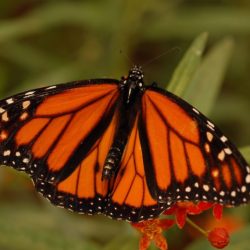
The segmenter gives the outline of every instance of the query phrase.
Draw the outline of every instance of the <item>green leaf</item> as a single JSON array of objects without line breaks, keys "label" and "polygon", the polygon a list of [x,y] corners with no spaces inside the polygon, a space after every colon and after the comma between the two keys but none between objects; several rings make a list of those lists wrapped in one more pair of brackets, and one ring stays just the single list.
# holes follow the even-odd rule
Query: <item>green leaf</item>
[{"label": "green leaf", "polygon": [[248,163],[250,164],[250,146],[247,146],[240,148],[240,151]]},{"label": "green leaf", "polygon": [[207,41],[208,33],[202,33],[196,38],[188,50],[185,54],[183,58],[175,70],[170,81],[169,85],[167,86],[167,90],[181,97],[183,93],[191,81],[200,63],[203,52]]},{"label": "green leaf", "polygon": [[233,49],[233,40],[229,38],[226,38],[213,47],[205,57],[202,61],[200,66],[196,72],[193,79],[188,88],[186,88],[183,94],[183,98],[196,107],[203,113],[207,115],[210,112],[217,97],[220,89],[223,82],[224,75]]}]

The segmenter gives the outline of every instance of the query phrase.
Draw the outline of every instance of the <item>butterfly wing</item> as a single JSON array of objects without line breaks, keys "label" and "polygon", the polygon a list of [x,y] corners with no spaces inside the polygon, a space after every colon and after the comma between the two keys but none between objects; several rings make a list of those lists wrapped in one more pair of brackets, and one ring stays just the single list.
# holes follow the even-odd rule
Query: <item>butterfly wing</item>
[{"label": "butterfly wing", "polygon": [[101,183],[101,174],[104,161],[113,138],[117,119],[117,105],[119,96],[118,81],[105,79],[75,82],[37,89],[8,98],[0,102],[1,121],[0,126],[0,164],[10,166],[30,174],[38,190],[50,199],[53,203],[60,204],[64,198],[65,207],[72,207],[66,199],[89,199],[88,204],[106,194],[108,187],[108,182]]},{"label": "butterfly wing", "polygon": [[139,118],[139,111],[135,122],[130,134],[119,169],[112,186],[112,190],[109,196],[108,203],[105,213],[109,216],[118,219],[123,219],[134,222],[156,217],[163,211],[166,205],[158,203],[157,199],[154,199],[150,193],[148,184],[146,178],[147,173],[144,166],[142,146],[139,134],[138,124],[140,123]]},{"label": "butterfly wing", "polygon": [[139,129],[144,160],[146,177],[151,195],[160,202],[171,202],[189,200],[193,201],[198,200],[217,202],[224,205],[238,205],[243,203],[247,203],[250,199],[250,169],[244,159],[236,148],[220,131],[216,126],[198,111],[190,105],[184,101],[170,93],[155,87],[148,87],[142,98],[142,122]]},{"label": "butterfly wing", "polygon": [[109,180],[102,180],[103,165],[109,149],[112,143],[120,116],[118,104],[119,93],[117,80],[98,80],[75,82],[68,84],[58,85],[27,92],[8,98],[0,102],[1,119],[0,126],[0,163],[11,166],[19,170],[25,171],[31,175],[37,189],[54,204],[79,212],[92,214],[97,213],[103,213],[113,218],[134,221],[138,221],[156,217],[173,203],[179,200],[200,200],[213,201],[228,205],[238,205],[249,201],[250,179],[250,170],[245,161],[235,147],[216,127],[194,108],[174,95],[154,87],[148,87],[142,97],[141,103],[123,155],[119,169],[115,176]]},{"label": "butterfly wing", "polygon": [[[94,214],[103,213],[106,211],[107,197],[111,187],[111,182],[107,180],[102,180],[102,175],[104,163],[113,140],[118,122],[118,110],[116,110],[112,118],[112,119],[104,133],[102,134],[91,148],[87,155],[79,161],[73,172],[69,174],[66,178],[55,183],[51,183],[39,180],[34,180],[36,188],[43,196],[50,200],[52,204],[80,213],[89,214]],[[63,167],[67,169],[67,166]]]}]

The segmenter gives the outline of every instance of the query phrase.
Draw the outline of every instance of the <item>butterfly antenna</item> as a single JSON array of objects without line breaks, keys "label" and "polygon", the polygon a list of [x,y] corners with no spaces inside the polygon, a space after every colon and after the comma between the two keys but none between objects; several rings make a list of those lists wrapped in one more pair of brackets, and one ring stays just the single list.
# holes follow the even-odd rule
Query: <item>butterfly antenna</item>
[{"label": "butterfly antenna", "polygon": [[141,66],[144,68],[146,67],[144,66],[146,66],[157,60],[165,55],[176,51],[178,53],[182,52],[181,51],[180,47],[174,47],[170,49],[155,57],[146,62]]},{"label": "butterfly antenna", "polygon": [[120,49],[120,54],[122,54],[127,60],[131,65],[135,65],[131,58],[125,53],[121,50]]}]

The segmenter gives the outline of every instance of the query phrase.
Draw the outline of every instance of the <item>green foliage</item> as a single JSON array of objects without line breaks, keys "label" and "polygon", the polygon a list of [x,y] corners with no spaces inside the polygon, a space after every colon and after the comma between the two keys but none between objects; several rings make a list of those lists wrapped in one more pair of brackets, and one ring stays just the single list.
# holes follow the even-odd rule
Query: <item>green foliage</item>
[{"label": "green foliage", "polygon": [[[135,1],[131,0],[121,1],[112,0],[100,1],[36,1],[13,0],[0,2],[0,96],[5,96],[26,89],[79,79],[98,78],[103,77],[118,78],[127,72],[131,65],[128,56],[135,63],[147,61],[165,51],[169,51],[177,45],[181,54],[170,53],[148,65],[144,75],[152,75],[153,80],[165,82],[172,76],[167,89],[181,96],[210,117],[239,144],[249,145],[250,131],[249,99],[250,87],[249,83],[250,59],[249,37],[250,31],[250,3],[243,0],[220,1],[220,5],[213,3],[217,1],[185,1],[169,0],[165,1],[141,0]],[[0,193],[1,197],[0,214],[0,249],[18,250],[29,249],[46,250],[69,249],[90,250],[137,249],[139,236],[126,222],[117,222],[101,216],[79,216],[53,207],[38,197],[23,176],[12,171],[0,171]],[[175,229],[168,232],[167,237],[171,249],[183,248],[188,240],[185,233]],[[244,249],[248,244],[249,226],[240,232],[234,234],[229,249]],[[232,209],[231,214],[240,214],[246,225],[249,225],[249,207]],[[186,249],[211,249],[206,240],[196,241]],[[240,150],[250,163],[250,150],[248,145]],[[197,36],[190,48],[191,40]],[[208,32],[210,41],[206,41]],[[226,81],[222,80],[226,74]],[[151,250],[156,249],[152,245]]]},{"label": "green foliage", "polygon": [[220,91],[223,80],[227,66],[229,62],[230,55],[232,54],[233,43],[232,39],[224,39],[216,44],[212,49],[210,49],[197,70],[184,94],[183,93],[183,98],[199,109],[202,112],[206,115],[209,115],[216,100]]},{"label": "green foliage", "polygon": [[189,85],[192,83],[194,75],[197,69],[200,64],[203,52],[207,41],[207,37],[208,35],[207,33],[203,33],[198,37],[196,38],[190,47],[185,54],[183,58],[177,67],[174,72],[171,80],[168,86],[167,87],[168,91],[175,93],[178,96],[183,96],[186,90],[189,89]]}]

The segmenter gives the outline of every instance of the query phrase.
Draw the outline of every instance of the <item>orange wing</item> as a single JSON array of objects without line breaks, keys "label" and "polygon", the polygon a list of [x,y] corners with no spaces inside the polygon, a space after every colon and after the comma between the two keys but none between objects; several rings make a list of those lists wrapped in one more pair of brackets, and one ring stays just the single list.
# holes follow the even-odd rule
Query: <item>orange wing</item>
[{"label": "orange wing", "polygon": [[138,221],[156,217],[163,211],[165,210],[166,206],[171,204],[161,204],[157,202],[157,200],[153,199],[150,193],[147,181],[146,180],[146,174],[144,166],[142,147],[138,127],[139,119],[139,115],[138,115],[135,122],[128,140],[123,157],[121,162],[120,167],[113,184],[111,194],[110,192],[107,208],[105,212],[108,216],[117,218],[118,219],[125,219],[129,221]]},{"label": "orange wing", "polygon": [[[82,211],[79,205],[85,199],[85,204],[84,212],[92,212],[87,207],[94,203],[97,209],[102,210],[105,204],[99,201],[108,193],[109,181],[101,182],[102,167],[106,156],[112,142],[117,122],[119,90],[117,80],[100,80],[76,82],[34,90],[5,99],[0,104],[1,119],[0,126],[0,163],[29,173],[34,181],[37,189],[53,203],[61,205],[63,199],[65,207]],[[97,204],[101,204],[101,209]]]},{"label": "orange wing", "polygon": [[125,219],[129,221],[137,221],[155,217],[163,211],[165,206],[158,204],[152,197],[149,192],[145,177],[140,140],[136,121],[132,130],[121,164],[120,168],[116,176],[111,181],[102,180],[102,174],[104,162],[109,149],[112,143],[118,121],[118,112],[116,112],[108,128],[102,136],[91,149],[89,153],[79,164],[72,174],[62,181],[55,184],[39,181],[35,183],[38,190],[55,205],[64,207],[76,212],[91,214],[102,213],[112,218],[121,219]]},{"label": "orange wing", "polygon": [[250,194],[246,191],[250,189],[250,169],[245,161],[232,143],[209,121],[195,109],[184,101],[170,93],[159,89],[155,87],[149,87],[145,92],[142,98],[142,121],[140,125],[140,134],[142,145],[142,149],[145,165],[146,178],[151,195],[160,202],[169,201],[174,202],[180,200],[201,200],[217,202],[226,205],[238,205],[250,201]]},{"label": "orange wing", "polygon": [[97,140],[88,153],[78,164],[73,172],[64,179],[55,183],[50,183],[38,180],[35,180],[35,184],[38,191],[40,192],[54,204],[68,209],[80,213],[94,214],[99,213],[105,213],[108,192],[111,188],[110,182],[106,180],[102,180],[102,174],[104,163],[113,139],[118,121],[118,112],[116,112],[113,117],[108,127],[102,136]]},{"label": "orange wing", "polygon": [[111,179],[102,179],[103,165],[113,141],[120,119],[119,101],[120,93],[118,85],[119,81],[101,79],[95,80],[69,83],[31,91],[8,98],[0,102],[0,164],[8,165],[30,174],[35,183],[37,190],[55,204],[79,212],[92,214],[97,213],[103,213],[113,218],[138,221],[156,217],[176,201],[197,200],[215,201],[224,204],[237,205],[248,202],[250,198],[250,169],[238,151],[224,135],[216,127],[194,108],[174,95],[154,87],[147,87],[141,98],[141,104],[138,108],[133,126],[117,172]]}]

